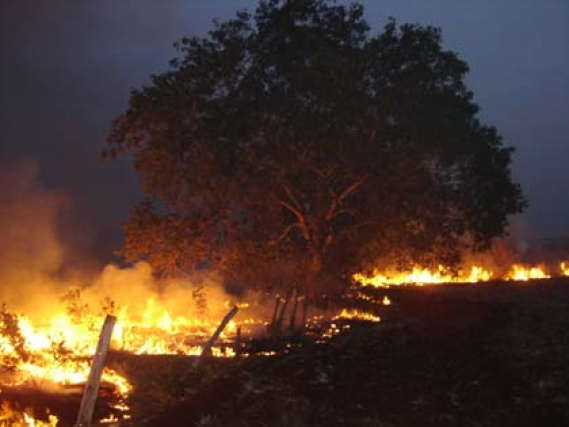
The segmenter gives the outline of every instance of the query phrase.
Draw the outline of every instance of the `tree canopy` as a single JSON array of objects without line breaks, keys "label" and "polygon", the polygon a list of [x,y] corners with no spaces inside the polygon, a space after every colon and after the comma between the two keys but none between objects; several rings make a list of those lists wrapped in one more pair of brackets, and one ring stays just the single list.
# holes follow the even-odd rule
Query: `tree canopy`
[{"label": "tree canopy", "polygon": [[469,66],[454,53],[443,48],[440,29],[390,21],[378,35],[372,34],[360,4],[340,5],[324,0],[262,0],[254,13],[238,12],[234,19],[215,24],[206,37],[183,38],[177,45],[178,54],[168,71],[151,77],[150,85],[131,92],[129,108],[113,122],[107,154],[112,156],[124,151],[131,152],[146,198],[134,208],[126,227],[125,255],[131,259],[146,259],[158,270],[171,275],[202,264],[221,269],[229,275],[263,281],[289,277],[302,283],[312,299],[328,276],[344,274],[372,258],[390,258],[401,260],[455,262],[466,245],[480,250],[506,231],[508,215],[520,212],[525,204],[520,187],[511,181],[510,166],[513,148],[506,146],[495,128],[481,124],[473,97],[463,81]]}]

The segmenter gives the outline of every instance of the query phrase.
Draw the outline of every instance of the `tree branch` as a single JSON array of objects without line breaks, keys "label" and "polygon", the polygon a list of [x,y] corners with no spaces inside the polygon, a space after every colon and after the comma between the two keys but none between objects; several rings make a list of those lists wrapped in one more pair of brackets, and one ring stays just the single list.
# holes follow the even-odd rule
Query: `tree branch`
[{"label": "tree branch", "polygon": [[362,185],[363,185],[368,178],[370,174],[364,174],[359,180],[355,182],[343,191],[338,198],[338,201],[341,202],[349,196],[355,191]]},{"label": "tree branch", "polygon": [[277,240],[277,242],[279,242],[283,240],[295,227],[297,227],[301,228],[299,223],[294,223],[285,228],[285,229],[281,235]]},{"label": "tree branch", "polygon": [[366,174],[359,179],[355,182],[349,186],[338,196],[336,194],[331,188],[330,193],[332,197],[332,201],[325,217],[326,221],[329,221],[338,215],[345,210],[337,211],[336,210],[340,205],[342,201],[348,197],[354,192],[362,185],[363,185],[369,176],[370,175]]},{"label": "tree branch", "polygon": [[291,188],[289,184],[284,179],[280,182],[286,194],[293,203],[296,208],[300,211],[302,208],[301,204],[293,193]]},{"label": "tree branch", "polygon": [[302,234],[305,239],[305,240],[309,240],[309,234],[308,229],[305,218],[304,217],[300,211],[290,204],[286,202],[279,199],[278,201],[280,205],[286,208],[297,217],[298,221],[298,226],[300,227]]}]

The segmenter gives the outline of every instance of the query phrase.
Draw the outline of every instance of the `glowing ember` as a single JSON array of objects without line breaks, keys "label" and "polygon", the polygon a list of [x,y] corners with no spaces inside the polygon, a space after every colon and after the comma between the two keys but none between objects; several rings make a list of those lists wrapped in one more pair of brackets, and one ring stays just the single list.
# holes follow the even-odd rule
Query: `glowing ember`
[{"label": "glowing ember", "polygon": [[374,322],[380,322],[381,318],[373,314],[367,312],[359,311],[355,309],[350,310],[346,309],[342,309],[340,313],[332,318],[334,320],[344,319],[351,320],[360,320]]},{"label": "glowing ember", "polygon": [[391,301],[388,296],[384,296],[382,300],[382,305],[391,305]]}]

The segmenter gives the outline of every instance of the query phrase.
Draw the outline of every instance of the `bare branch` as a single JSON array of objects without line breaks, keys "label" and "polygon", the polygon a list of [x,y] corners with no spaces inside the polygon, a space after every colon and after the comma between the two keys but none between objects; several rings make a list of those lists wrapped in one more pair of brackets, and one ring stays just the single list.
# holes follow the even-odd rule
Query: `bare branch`
[{"label": "bare branch", "polygon": [[277,242],[279,242],[283,240],[295,227],[297,227],[301,228],[299,223],[294,223],[285,228],[285,229],[281,235],[277,240]]},{"label": "bare branch", "polygon": [[282,179],[281,184],[285,192],[291,201],[293,202],[296,209],[301,210],[302,208],[301,204],[300,203],[294,194],[293,195],[292,189],[288,183],[285,179]]},{"label": "bare branch", "polygon": [[349,209],[340,209],[336,211],[328,218],[327,216],[327,221],[329,221],[333,219],[342,214],[346,213],[350,213],[353,212]]},{"label": "bare branch", "polygon": [[334,237],[332,233],[329,233],[326,237],[325,242],[324,240],[323,250],[322,248],[323,253],[326,253],[326,251],[330,245],[331,245],[334,240]]},{"label": "bare branch", "polygon": [[340,213],[345,212],[345,210],[335,211],[340,206],[341,202],[351,195],[354,192],[362,185],[363,185],[369,176],[370,175],[365,174],[359,179],[344,190],[338,197],[332,189],[328,190],[332,197],[331,203],[326,215],[326,221],[329,221],[339,215]]},{"label": "bare branch", "polygon": [[279,200],[280,205],[286,208],[297,217],[298,221],[298,226],[300,227],[303,237],[307,240],[309,240],[309,234],[308,229],[304,215],[297,209],[293,206],[285,201]]},{"label": "bare branch", "polygon": [[359,180],[355,182],[343,191],[338,198],[338,201],[341,202],[349,196],[355,191],[362,185],[363,185],[368,178],[370,176],[367,174],[362,176]]}]

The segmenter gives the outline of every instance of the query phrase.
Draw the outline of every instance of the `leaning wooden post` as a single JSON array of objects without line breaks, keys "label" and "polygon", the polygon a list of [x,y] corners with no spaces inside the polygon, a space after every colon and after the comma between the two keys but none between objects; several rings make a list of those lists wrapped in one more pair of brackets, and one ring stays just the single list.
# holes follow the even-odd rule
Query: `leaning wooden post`
[{"label": "leaning wooden post", "polygon": [[76,427],[90,427],[92,423],[92,419],[99,388],[100,382],[104,367],[106,357],[110,343],[114,326],[116,322],[116,317],[107,314],[100,335],[96,351],[93,357],[90,371],[86,385],[83,394],[80,406]]},{"label": "leaning wooden post", "polygon": [[303,302],[302,313],[302,318],[300,326],[300,330],[302,334],[303,333],[306,327],[307,318],[308,310],[308,301],[305,294],[298,299]]},{"label": "leaning wooden post", "polygon": [[239,308],[235,305],[232,310],[225,316],[220,324],[212,336],[208,341],[204,347],[200,355],[196,359],[193,364],[193,367],[197,367],[201,362],[204,356],[208,354],[218,338],[226,326],[237,313]]},{"label": "leaning wooden post", "polygon": [[278,314],[278,310],[280,305],[281,299],[280,295],[277,295],[275,299],[275,305],[272,318],[270,325],[267,332],[274,333],[276,327],[276,323]]},{"label": "leaning wooden post", "polygon": [[298,302],[298,289],[295,287],[293,290],[293,304],[292,311],[290,317],[289,329],[292,335],[295,331],[296,321]]},{"label": "leaning wooden post", "polygon": [[283,335],[282,334],[282,328],[284,316],[289,302],[292,294],[292,289],[290,289],[287,293],[286,297],[281,307],[277,321],[275,329],[275,333],[279,336]]}]

